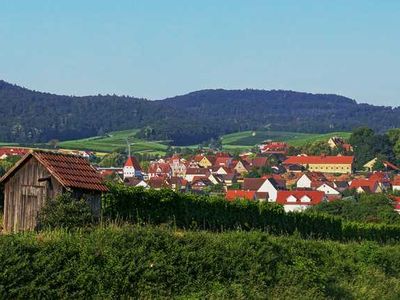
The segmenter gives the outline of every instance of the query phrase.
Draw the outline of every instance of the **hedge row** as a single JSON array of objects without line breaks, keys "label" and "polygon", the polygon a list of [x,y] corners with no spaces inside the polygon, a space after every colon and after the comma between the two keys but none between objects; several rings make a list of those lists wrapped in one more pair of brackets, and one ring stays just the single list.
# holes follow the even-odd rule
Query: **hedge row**
[{"label": "hedge row", "polygon": [[152,224],[156,225],[163,224],[171,224],[179,228],[188,229],[198,229],[215,231],[232,230],[238,229],[247,230],[253,229],[266,231],[275,234],[291,234],[298,232],[302,237],[313,238],[325,238],[344,241],[353,240],[370,240],[380,242],[396,241],[400,240],[400,226],[380,224],[373,224],[345,222],[340,218],[318,214],[308,214],[297,212],[286,213],[283,207],[272,203],[245,201],[239,201],[229,202],[220,197],[210,197],[179,193],[169,190],[145,190],[141,188],[134,188],[121,185],[110,185],[110,192],[103,197],[103,210],[105,218],[119,219],[136,223]]},{"label": "hedge row", "polygon": [[60,230],[8,235],[0,235],[0,299],[398,299],[400,292],[400,250],[398,246],[384,245],[368,242],[342,244],[334,241],[304,240],[297,237],[272,236],[258,231],[243,232],[229,231],[221,233],[174,230],[149,226],[111,226],[104,228],[98,227],[91,230],[69,231]]},{"label": "hedge row", "polygon": [[330,216],[314,215],[308,215],[296,213],[285,213],[283,207],[272,203],[244,201],[237,201],[229,202],[222,198],[179,193],[169,190],[147,190],[119,185],[111,185],[109,193],[103,197],[103,210],[105,218],[120,219],[137,223],[151,224],[155,225],[168,223],[184,229],[198,229],[216,231],[243,229],[241,230],[260,229],[275,234],[292,234],[297,231],[302,237],[310,237],[339,239],[342,225],[341,220]]}]

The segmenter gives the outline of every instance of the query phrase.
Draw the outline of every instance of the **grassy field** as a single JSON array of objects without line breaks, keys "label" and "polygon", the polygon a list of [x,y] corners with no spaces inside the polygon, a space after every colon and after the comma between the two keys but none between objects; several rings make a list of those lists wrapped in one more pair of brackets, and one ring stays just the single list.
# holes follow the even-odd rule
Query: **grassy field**
[{"label": "grassy field", "polygon": [[309,142],[322,141],[327,141],[330,137],[335,136],[339,136],[345,138],[349,138],[351,133],[347,132],[334,132],[323,134],[315,134],[305,133],[289,132],[267,131],[243,131],[222,136],[222,143],[225,149],[246,148],[253,146],[262,142],[269,139],[276,141],[282,141],[286,142],[291,145],[296,146],[300,146],[305,144]]},{"label": "grassy field", "polygon": [[154,141],[147,141],[135,138],[134,135],[138,132],[137,128],[132,130],[128,130],[112,132],[104,136],[75,140],[61,142],[59,146],[62,148],[70,149],[89,150],[103,152],[111,152],[116,149],[126,147],[126,139],[128,139],[131,144],[131,151],[137,153],[160,154],[160,155],[164,154],[168,146],[160,142]]},{"label": "grassy field", "polygon": [[[134,153],[146,153],[154,155],[164,155],[168,146],[165,141],[148,141],[134,137],[138,129],[127,130],[112,132],[104,136],[99,136],[76,140],[64,141],[58,145],[62,148],[67,149],[90,150],[100,152],[111,152],[117,149],[126,147],[126,139],[128,138],[131,143],[131,151]],[[222,142],[224,151],[246,150],[266,140],[283,141],[294,146],[300,146],[309,142],[322,141],[326,141],[333,136],[339,136],[348,139],[351,133],[347,132],[335,132],[323,134],[316,134],[292,132],[266,131],[243,131],[222,136]],[[10,144],[0,142],[0,146],[5,146]],[[188,148],[197,148],[199,145],[193,145]]]}]

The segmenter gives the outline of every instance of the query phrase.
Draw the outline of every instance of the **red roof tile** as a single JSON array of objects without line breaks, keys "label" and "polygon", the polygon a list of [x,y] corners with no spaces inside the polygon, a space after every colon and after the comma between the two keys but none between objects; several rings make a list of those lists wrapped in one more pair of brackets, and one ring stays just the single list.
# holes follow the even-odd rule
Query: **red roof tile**
[{"label": "red roof tile", "polygon": [[153,163],[151,164],[150,164],[148,169],[148,173],[163,173],[167,174],[171,172],[171,166],[167,163]]},{"label": "red roof tile", "polygon": [[130,157],[128,157],[127,161],[125,163],[124,167],[133,167],[137,170],[141,170],[140,164],[139,163],[136,158],[137,157],[132,156]]},{"label": "red roof tile", "polygon": [[[283,205],[300,205],[298,204],[305,205],[315,205],[320,203],[325,197],[325,196],[324,192],[320,191],[300,190],[295,190],[293,191],[278,191],[277,196],[276,202]],[[297,200],[296,202],[288,202],[287,200],[290,196],[294,196]],[[305,196],[309,197],[311,201],[309,202],[302,202],[301,199]]]},{"label": "red roof tile", "polygon": [[242,188],[244,190],[250,190],[257,191],[262,185],[266,180],[267,179],[259,178],[244,178],[244,180]]},{"label": "red roof tile", "polygon": [[356,178],[358,179],[353,179],[349,187],[351,189],[363,188],[368,188],[370,192],[375,192],[376,188],[377,188],[378,182],[377,180],[372,180],[364,178]]},{"label": "red roof tile", "polygon": [[228,190],[226,193],[225,198],[230,201],[237,199],[255,200],[255,191],[234,190]]},{"label": "red roof tile", "polygon": [[73,188],[91,190],[105,192],[109,190],[104,184],[101,175],[90,164],[87,159],[80,156],[68,155],[58,153],[41,151],[33,151],[24,156],[15,166],[6,173],[0,181],[2,182],[8,178],[12,174],[26,161],[32,156],[38,160],[60,184],[67,188]]}]

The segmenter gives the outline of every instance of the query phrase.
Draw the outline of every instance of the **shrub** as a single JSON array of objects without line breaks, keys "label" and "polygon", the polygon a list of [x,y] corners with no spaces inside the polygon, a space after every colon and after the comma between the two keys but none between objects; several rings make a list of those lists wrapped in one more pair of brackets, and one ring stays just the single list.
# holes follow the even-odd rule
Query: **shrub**
[{"label": "shrub", "polygon": [[179,193],[169,190],[147,190],[115,184],[109,184],[110,192],[103,196],[103,213],[106,218],[119,219],[135,223],[156,224],[172,224],[180,228],[188,229],[193,228],[216,231],[241,229],[243,230],[258,229],[277,234],[291,234],[297,231],[304,237],[341,238],[341,220],[330,216],[312,214],[308,215],[300,213],[285,213],[283,207],[274,203],[240,200],[230,202],[221,197],[202,196]]},{"label": "shrub", "polygon": [[59,196],[54,199],[48,199],[40,211],[38,217],[38,229],[49,228],[59,228],[72,229],[89,225],[95,220],[90,207],[87,202],[83,199],[78,200],[74,198],[68,193]]},{"label": "shrub", "polygon": [[[400,226],[346,221],[334,215],[340,215],[352,205],[350,201],[337,201],[330,203],[323,213],[317,210],[310,210],[306,212],[293,212],[285,213],[283,207],[274,203],[251,201],[236,201],[230,202],[221,197],[210,197],[179,193],[169,190],[147,190],[115,184],[110,184],[110,192],[103,196],[103,212],[105,217],[113,220],[120,219],[134,223],[145,224],[172,224],[178,228],[189,229],[193,228],[213,231],[234,230],[238,229],[247,230],[255,229],[269,232],[275,234],[288,234],[299,233],[301,237],[314,238],[321,238],[346,241],[353,240],[370,240],[383,243],[400,240]],[[388,211],[386,198],[375,199],[365,195],[360,202],[366,204],[367,209],[361,210],[360,215],[367,216],[379,212],[379,216],[387,217],[382,214]]]},{"label": "shrub", "polygon": [[259,231],[241,232],[230,231],[222,233],[196,232],[136,226],[114,226],[86,231],[70,231],[61,230],[45,231],[38,234],[29,233],[0,236],[0,299],[7,299],[163,299],[397,299],[400,292],[400,247],[388,245],[382,246],[370,242],[342,244],[337,242],[327,241],[302,240],[297,237],[275,237]]}]

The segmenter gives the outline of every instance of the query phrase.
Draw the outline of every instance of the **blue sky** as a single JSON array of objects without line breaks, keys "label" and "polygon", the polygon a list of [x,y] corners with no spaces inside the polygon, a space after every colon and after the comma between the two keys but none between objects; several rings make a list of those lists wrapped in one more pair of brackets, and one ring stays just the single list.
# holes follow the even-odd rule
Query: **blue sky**
[{"label": "blue sky", "polygon": [[103,0],[47,0],[0,0],[0,78],[33,89],[71,95],[103,94],[108,93],[157,99],[206,88],[243,88],[280,89],[341,94],[363,102],[385,105],[400,106],[400,1],[380,0],[373,1],[343,0],[291,0],[240,0],[165,0],[119,1]]}]

